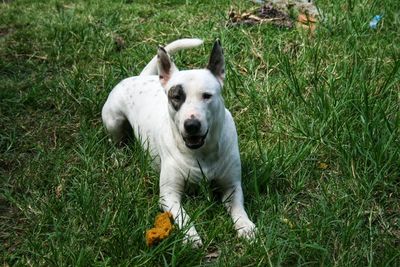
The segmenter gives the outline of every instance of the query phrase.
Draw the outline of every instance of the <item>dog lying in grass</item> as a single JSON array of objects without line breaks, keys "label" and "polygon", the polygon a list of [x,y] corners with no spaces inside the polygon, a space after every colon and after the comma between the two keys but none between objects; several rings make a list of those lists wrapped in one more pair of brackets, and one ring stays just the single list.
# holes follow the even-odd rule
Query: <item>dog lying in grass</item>
[{"label": "dog lying in grass", "polygon": [[241,166],[236,129],[231,113],[225,107],[221,93],[225,76],[225,67],[223,51],[219,39],[214,43],[208,65],[205,69],[197,69],[180,71],[171,60],[170,55],[181,49],[194,47],[199,45],[203,42],[198,39],[180,39],[164,47],[159,47],[157,56],[152,59],[139,76],[131,77],[120,82],[111,92],[102,110],[102,118],[105,126],[115,142],[121,142],[127,133],[126,129],[131,128],[136,136],[155,158],[160,171],[160,206],[165,211],[171,212],[176,224],[181,228],[187,229],[185,241],[190,242],[195,246],[202,246],[202,241],[194,226],[189,226],[189,216],[180,204],[185,183],[196,184],[204,177],[217,183],[222,193],[222,200],[231,216],[239,236],[250,239],[254,237],[255,231],[255,226],[248,216],[244,208],[244,202],[241,183]]}]

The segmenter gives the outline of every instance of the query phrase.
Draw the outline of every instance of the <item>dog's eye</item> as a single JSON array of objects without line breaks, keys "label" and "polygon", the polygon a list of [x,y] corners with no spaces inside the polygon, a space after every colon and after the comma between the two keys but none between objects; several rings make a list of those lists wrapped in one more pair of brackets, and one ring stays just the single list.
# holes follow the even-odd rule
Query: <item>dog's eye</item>
[{"label": "dog's eye", "polygon": [[206,100],[211,98],[212,96],[212,94],[207,93],[203,93],[202,97],[204,97],[202,98]]},{"label": "dog's eye", "polygon": [[172,96],[172,100],[177,101],[177,102],[181,101],[182,97],[181,95],[177,94]]}]

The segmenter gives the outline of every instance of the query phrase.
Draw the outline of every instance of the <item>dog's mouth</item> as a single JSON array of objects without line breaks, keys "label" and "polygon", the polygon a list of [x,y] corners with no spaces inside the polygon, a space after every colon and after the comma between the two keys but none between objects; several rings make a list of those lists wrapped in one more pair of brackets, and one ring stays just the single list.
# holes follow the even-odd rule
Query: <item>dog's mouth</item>
[{"label": "dog's mouth", "polygon": [[208,133],[208,128],[207,131],[204,135],[194,135],[182,136],[186,146],[190,149],[197,149],[203,146]]}]

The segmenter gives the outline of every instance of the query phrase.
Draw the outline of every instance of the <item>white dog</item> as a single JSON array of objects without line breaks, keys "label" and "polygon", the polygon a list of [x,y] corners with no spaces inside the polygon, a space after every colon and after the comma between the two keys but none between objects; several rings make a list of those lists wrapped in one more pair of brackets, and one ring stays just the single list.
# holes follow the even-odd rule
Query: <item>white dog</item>
[{"label": "white dog", "polygon": [[221,94],[224,78],[224,60],[223,51],[219,41],[215,42],[207,68],[191,70],[179,71],[171,60],[168,53],[172,54],[180,49],[194,47],[199,45],[203,42],[198,39],[181,39],[158,49],[158,55],[152,59],[139,76],[128,78],[120,82],[111,92],[102,110],[102,118],[105,125],[115,142],[120,142],[125,136],[130,127],[156,160],[157,165],[160,169],[160,205],[163,210],[171,212],[176,222],[180,228],[187,226],[186,241],[193,242],[193,246],[201,246],[202,242],[194,226],[189,226],[190,219],[181,205],[181,199],[185,183],[197,183],[205,176],[209,181],[214,180],[222,191],[222,200],[231,216],[239,237],[253,238],[255,233],[255,226],[250,220],[244,208],[241,181],[241,167],[236,130],[234,122],[230,113],[224,106],[224,102]]}]

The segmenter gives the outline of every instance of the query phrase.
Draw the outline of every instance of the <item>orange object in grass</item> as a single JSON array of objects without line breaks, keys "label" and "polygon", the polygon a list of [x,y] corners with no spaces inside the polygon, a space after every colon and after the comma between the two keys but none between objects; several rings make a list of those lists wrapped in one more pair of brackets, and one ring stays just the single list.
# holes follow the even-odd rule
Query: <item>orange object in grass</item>
[{"label": "orange object in grass", "polygon": [[309,16],[305,14],[299,14],[297,19],[298,23],[297,22],[298,27],[311,31],[309,32],[313,35],[316,29],[316,23],[318,22],[316,18],[313,16]]},{"label": "orange object in grass", "polygon": [[173,227],[173,218],[171,213],[169,212],[165,212],[156,216],[155,222],[154,226],[156,227],[149,229],[146,233],[146,242],[147,246],[152,247],[152,246],[157,244],[161,241],[168,237],[172,231]]}]

